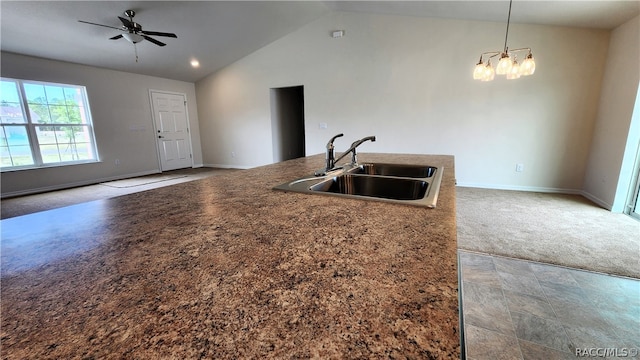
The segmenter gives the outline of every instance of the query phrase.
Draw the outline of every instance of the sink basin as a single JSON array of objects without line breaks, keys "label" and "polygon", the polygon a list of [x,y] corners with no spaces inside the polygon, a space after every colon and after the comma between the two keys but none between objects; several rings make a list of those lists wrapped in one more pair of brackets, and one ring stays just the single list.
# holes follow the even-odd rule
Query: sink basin
[{"label": "sink basin", "polygon": [[428,178],[433,176],[436,171],[436,167],[431,166],[399,164],[379,163],[366,163],[361,164],[349,173],[358,174],[378,175],[385,176],[403,177],[416,178]]},{"label": "sink basin", "polygon": [[289,191],[310,194],[326,195],[366,200],[390,202],[400,204],[434,208],[436,204],[443,172],[443,168],[431,166],[381,163],[365,163],[356,165],[346,164],[329,172],[322,176],[311,175],[273,187],[274,190]]},{"label": "sink basin", "polygon": [[331,178],[309,187],[311,191],[325,192],[381,198],[400,200],[415,200],[423,198],[428,188],[428,183],[424,181],[394,177],[368,176],[347,174]]}]

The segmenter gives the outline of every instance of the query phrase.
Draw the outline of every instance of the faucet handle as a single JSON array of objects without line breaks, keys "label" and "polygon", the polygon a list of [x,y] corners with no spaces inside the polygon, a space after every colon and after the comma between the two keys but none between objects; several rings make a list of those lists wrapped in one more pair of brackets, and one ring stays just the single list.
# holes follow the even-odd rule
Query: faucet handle
[{"label": "faucet handle", "polygon": [[332,137],[327,144],[327,149],[332,148],[333,148],[333,143],[336,138],[344,136],[343,132]]}]

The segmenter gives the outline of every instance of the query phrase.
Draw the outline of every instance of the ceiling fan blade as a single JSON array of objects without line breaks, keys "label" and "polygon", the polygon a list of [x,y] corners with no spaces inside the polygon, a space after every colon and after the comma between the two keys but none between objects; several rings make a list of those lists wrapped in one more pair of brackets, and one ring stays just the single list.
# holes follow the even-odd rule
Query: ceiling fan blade
[{"label": "ceiling fan blade", "polygon": [[118,16],[118,17],[125,27],[130,28],[134,28],[134,27],[133,23],[129,20]]},{"label": "ceiling fan blade", "polygon": [[144,35],[142,35],[144,39],[145,39],[159,46],[165,46],[166,44],[156,40],[148,36]]},{"label": "ceiling fan blade", "polygon": [[175,38],[177,38],[177,35],[172,33],[158,32],[152,31],[148,31],[142,30],[141,33],[146,35],[161,36]]},{"label": "ceiling fan blade", "polygon": [[97,26],[105,27],[113,29],[120,30],[122,31],[123,29],[121,28],[105,25],[89,22],[81,20],[78,20],[78,22],[84,23]]},{"label": "ceiling fan blade", "polygon": [[123,36],[121,33],[120,35],[117,35],[108,39],[112,40],[116,40],[124,37]]}]

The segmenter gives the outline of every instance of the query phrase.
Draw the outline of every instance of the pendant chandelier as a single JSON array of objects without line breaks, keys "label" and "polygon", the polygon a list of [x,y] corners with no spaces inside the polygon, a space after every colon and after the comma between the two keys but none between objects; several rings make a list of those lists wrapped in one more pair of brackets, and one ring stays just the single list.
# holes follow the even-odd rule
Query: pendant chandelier
[{"label": "pendant chandelier", "polygon": [[[535,71],[535,62],[530,48],[525,48],[509,49],[507,43],[510,20],[512,0],[510,0],[508,18],[503,51],[492,51],[481,53],[479,62],[476,65],[473,74],[474,80],[489,81],[494,80],[495,74],[506,75],[506,79],[516,79],[522,76],[532,75]],[[522,64],[518,64],[516,52],[528,52],[523,61]],[[491,64],[491,58],[501,55],[495,71]],[[487,57],[487,62],[483,64],[483,57]]]}]

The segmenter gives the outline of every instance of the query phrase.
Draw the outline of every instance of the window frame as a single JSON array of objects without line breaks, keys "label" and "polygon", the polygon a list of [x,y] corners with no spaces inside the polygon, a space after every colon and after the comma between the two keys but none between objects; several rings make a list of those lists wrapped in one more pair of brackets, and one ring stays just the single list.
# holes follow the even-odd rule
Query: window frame
[{"label": "window frame", "polygon": [[[21,127],[25,129],[33,162],[32,164],[22,165],[0,166],[0,172],[6,172],[33,169],[56,167],[101,162],[96,141],[92,115],[89,102],[87,90],[85,86],[73,84],[67,84],[34,80],[18,79],[6,77],[0,77],[0,81],[15,83],[24,121],[20,123],[8,123],[0,122],[0,129],[4,136],[6,127]],[[80,123],[45,123],[33,122],[32,113],[25,89],[25,84],[65,88],[72,88],[80,91],[80,99],[78,100],[80,116],[84,121]],[[88,159],[63,160],[61,156],[60,143],[57,137],[57,133],[61,127],[83,127],[86,135],[87,153],[94,156]],[[49,127],[54,128],[55,143],[49,144],[42,144],[38,136],[41,127]],[[42,145],[55,145],[59,161],[45,162],[42,153]],[[50,112],[52,106],[61,106],[49,104],[47,97],[47,103],[43,104]],[[63,96],[68,113],[67,96],[63,89]],[[68,143],[72,146],[78,146],[76,141]],[[12,147],[7,144],[7,149],[10,153]],[[10,160],[13,164],[13,156]]]}]

